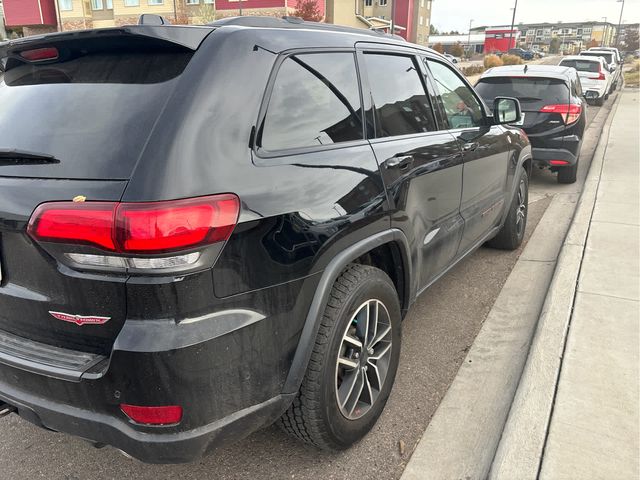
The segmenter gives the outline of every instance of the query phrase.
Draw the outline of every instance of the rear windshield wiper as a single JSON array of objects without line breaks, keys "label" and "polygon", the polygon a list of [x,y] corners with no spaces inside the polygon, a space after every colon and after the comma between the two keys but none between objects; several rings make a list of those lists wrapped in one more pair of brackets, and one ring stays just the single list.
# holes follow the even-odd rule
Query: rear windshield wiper
[{"label": "rear windshield wiper", "polygon": [[56,164],[61,162],[53,156],[48,154],[27,151],[16,149],[0,149],[0,166],[27,165],[50,164]]}]

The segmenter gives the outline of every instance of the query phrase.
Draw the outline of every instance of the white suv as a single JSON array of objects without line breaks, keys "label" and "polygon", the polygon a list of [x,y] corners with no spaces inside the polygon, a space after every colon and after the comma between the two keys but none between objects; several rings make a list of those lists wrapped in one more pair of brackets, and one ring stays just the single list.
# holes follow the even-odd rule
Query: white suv
[{"label": "white suv", "polygon": [[601,106],[607,98],[612,88],[613,75],[610,72],[607,63],[603,57],[589,56],[566,56],[559,62],[559,66],[572,67],[577,70],[585,97],[589,101]]}]

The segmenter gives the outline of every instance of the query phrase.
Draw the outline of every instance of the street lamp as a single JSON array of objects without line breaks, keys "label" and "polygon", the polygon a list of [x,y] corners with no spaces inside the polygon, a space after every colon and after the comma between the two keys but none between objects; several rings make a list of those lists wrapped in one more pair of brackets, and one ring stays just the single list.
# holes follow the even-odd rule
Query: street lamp
[{"label": "street lamp", "polygon": [[617,0],[617,3],[622,3],[620,13],[619,21],[617,30],[616,35],[616,47],[620,47],[619,38],[621,29],[623,12],[624,8],[624,4],[625,0]]},{"label": "street lamp", "polygon": [[469,60],[471,57],[471,44],[470,42],[471,30],[473,19],[470,19],[469,24],[468,38],[467,49],[467,56]]},{"label": "street lamp", "polygon": [[508,50],[509,49],[513,48],[512,46],[513,32],[515,21],[517,6],[518,0],[515,0],[515,4],[513,8],[513,13],[511,25]]}]

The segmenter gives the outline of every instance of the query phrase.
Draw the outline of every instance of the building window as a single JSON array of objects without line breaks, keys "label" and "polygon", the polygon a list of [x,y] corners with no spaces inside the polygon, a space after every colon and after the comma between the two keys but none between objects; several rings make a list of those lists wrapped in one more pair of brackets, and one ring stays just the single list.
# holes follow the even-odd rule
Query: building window
[{"label": "building window", "polygon": [[73,0],[59,0],[59,7],[61,11],[69,11],[73,10]]},{"label": "building window", "polygon": [[157,5],[162,5],[164,4],[164,0],[148,0],[148,5],[152,5],[150,6]]},{"label": "building window", "polygon": [[365,0],[365,6],[368,7],[372,6],[372,1],[374,0]]},{"label": "building window", "polygon": [[195,5],[199,4],[199,0],[185,0],[185,3],[188,5]]},{"label": "building window", "polygon": [[215,0],[203,0],[203,3],[206,4],[214,4],[215,2]]},{"label": "building window", "polygon": [[113,10],[113,0],[105,0],[105,3],[106,9],[111,10]]},{"label": "building window", "polygon": [[425,7],[425,0],[421,0],[420,3],[420,7],[423,8]]},{"label": "building window", "polygon": [[91,4],[92,10],[103,10],[103,5],[102,0],[91,0]]},{"label": "building window", "polygon": [[387,4],[387,0],[380,0],[379,3],[380,6],[386,6]]},{"label": "building window", "polygon": [[424,18],[425,17],[421,16],[419,18],[419,23],[421,26],[424,25]]},{"label": "building window", "polygon": [[124,6],[127,7],[135,7],[139,6],[139,0],[124,0]]}]

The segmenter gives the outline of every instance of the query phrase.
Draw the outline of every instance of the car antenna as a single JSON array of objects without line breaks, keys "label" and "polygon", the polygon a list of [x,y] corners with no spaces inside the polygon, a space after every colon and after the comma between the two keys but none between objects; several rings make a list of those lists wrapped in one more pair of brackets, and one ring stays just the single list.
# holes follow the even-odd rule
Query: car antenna
[{"label": "car antenna", "polygon": [[524,73],[526,74],[528,70],[528,65],[525,65],[524,68]]}]

